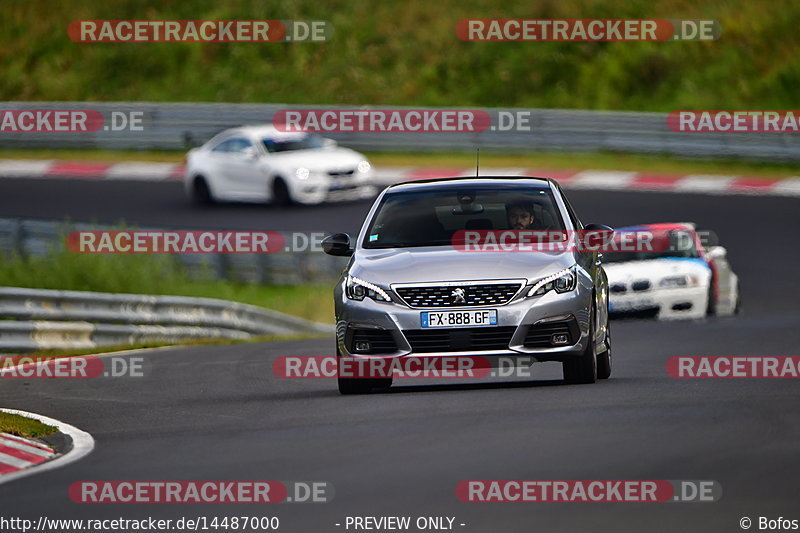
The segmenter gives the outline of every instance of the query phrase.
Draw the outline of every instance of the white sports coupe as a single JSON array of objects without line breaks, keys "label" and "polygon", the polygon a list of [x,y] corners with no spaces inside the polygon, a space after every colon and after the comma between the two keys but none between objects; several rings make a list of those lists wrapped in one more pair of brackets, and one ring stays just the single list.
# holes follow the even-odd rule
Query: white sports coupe
[{"label": "white sports coupe", "polygon": [[706,248],[692,223],[660,223],[615,229],[615,235],[640,232],[650,232],[657,240],[666,241],[666,246],[655,246],[653,250],[611,251],[604,253],[602,261],[609,280],[609,311],[612,316],[628,315],[655,316],[660,319],[696,319],[715,314],[723,316],[738,313],[740,307],[739,280],[728,262],[726,249],[717,245]]},{"label": "white sports coupe", "polygon": [[292,203],[317,204],[328,201],[370,198],[377,194],[377,188],[372,184],[373,170],[365,156],[353,150],[338,146],[336,142],[313,134],[282,132],[270,125],[244,126],[223,131],[203,145],[188,152],[184,177],[186,190],[190,197],[199,204],[211,204],[218,201],[270,202],[286,206]]}]

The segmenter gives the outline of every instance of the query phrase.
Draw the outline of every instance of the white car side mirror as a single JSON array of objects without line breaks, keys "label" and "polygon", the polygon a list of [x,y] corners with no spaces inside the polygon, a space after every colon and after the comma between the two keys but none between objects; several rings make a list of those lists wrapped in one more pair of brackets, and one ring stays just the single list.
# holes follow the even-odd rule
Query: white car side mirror
[{"label": "white car side mirror", "polygon": [[337,141],[333,140],[334,139],[325,138],[323,142],[323,146],[326,148],[334,148],[338,145]]}]

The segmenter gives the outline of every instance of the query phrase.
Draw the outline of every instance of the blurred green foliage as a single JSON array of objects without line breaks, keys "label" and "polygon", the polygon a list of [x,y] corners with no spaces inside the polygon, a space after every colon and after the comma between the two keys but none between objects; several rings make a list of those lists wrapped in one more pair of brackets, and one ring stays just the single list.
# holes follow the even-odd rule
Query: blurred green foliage
[{"label": "blurred green foliage", "polygon": [[[559,0],[511,1],[444,0],[433,2],[355,0],[238,0],[230,1],[117,0],[110,2],[12,0],[5,2],[0,25],[0,100],[175,101],[263,102],[305,104],[508,106],[663,111],[686,108],[793,108],[800,78],[800,4],[791,0],[772,0],[767,3],[744,0],[691,1],[687,0]],[[455,26],[461,18],[711,18],[721,22],[722,38],[716,42],[508,43],[461,42],[455,35]],[[334,24],[334,37],[329,43],[74,43],[66,36],[69,21],[82,19],[324,19]]]}]

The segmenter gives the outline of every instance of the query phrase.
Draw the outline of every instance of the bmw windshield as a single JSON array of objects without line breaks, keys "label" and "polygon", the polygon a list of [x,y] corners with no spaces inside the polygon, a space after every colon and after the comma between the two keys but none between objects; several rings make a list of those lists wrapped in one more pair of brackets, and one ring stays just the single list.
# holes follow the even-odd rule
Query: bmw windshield
[{"label": "bmw windshield", "polygon": [[[699,258],[699,253],[694,240],[694,234],[690,232],[675,230],[664,232],[656,229],[652,234],[652,239],[650,245],[652,251],[645,250],[635,251],[616,251],[604,254],[603,263],[611,263],[669,258]],[[625,233],[624,229],[618,231],[618,234]]]},{"label": "bmw windshield", "polygon": [[279,138],[264,138],[262,142],[264,146],[269,153],[274,153],[292,151],[316,149],[322,148],[326,145],[323,138],[317,135],[304,135],[299,137]]}]

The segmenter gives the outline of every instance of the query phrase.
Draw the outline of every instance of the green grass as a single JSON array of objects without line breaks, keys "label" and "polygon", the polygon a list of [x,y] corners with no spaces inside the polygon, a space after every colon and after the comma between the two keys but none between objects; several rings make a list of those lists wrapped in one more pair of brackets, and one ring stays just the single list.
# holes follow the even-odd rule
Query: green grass
[{"label": "green grass", "polygon": [[57,432],[57,428],[45,424],[33,419],[0,411],[0,432],[8,433],[14,435],[25,438],[39,438]]},{"label": "green grass", "polygon": [[4,258],[0,263],[0,286],[9,286],[48,289],[71,290],[218,298],[265,307],[318,322],[333,323],[333,311],[332,286],[284,286],[247,284],[230,281],[214,281],[210,279],[190,279],[175,258],[169,255],[131,254],[76,254],[63,249],[56,249],[46,257],[23,257],[16,255]]},{"label": "green grass", "polygon": [[[119,0],[114,2],[30,0],[6,2],[0,27],[1,100],[157,101],[266,102],[297,104],[403,105],[573,108],[666,111],[676,109],[792,109],[796,104],[800,73],[797,34],[799,4],[792,0],[773,0],[767,4],[746,0],[563,0],[557,1],[443,0],[435,2],[352,0],[295,0],[287,3],[256,0],[210,1]],[[723,36],[716,42],[620,42],[598,43],[552,42],[461,42],[454,32],[460,18],[711,18],[720,22]],[[335,27],[332,41],[325,43],[74,43],[66,36],[69,21],[84,19],[324,19]]]},{"label": "green grass", "polygon": [[169,151],[140,151],[118,150],[72,149],[60,149],[14,148],[0,147],[0,159],[30,159],[47,160],[45,159],[87,161],[112,163],[124,161],[143,161],[148,162],[183,163],[185,152]]}]

